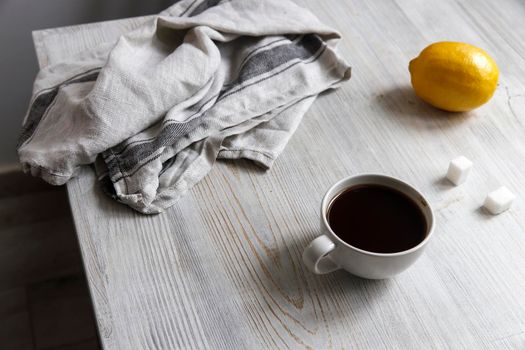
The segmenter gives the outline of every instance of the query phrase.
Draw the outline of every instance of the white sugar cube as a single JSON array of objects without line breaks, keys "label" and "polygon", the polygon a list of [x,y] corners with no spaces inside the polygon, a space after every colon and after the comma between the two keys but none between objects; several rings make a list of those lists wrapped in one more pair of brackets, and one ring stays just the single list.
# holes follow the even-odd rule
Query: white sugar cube
[{"label": "white sugar cube", "polygon": [[456,185],[460,185],[461,183],[465,182],[466,178],[467,178],[473,163],[467,158],[463,156],[459,156],[451,161],[449,165],[448,171],[446,176],[450,181]]},{"label": "white sugar cube", "polygon": [[501,213],[509,209],[512,203],[515,198],[515,196],[509,189],[503,186],[488,194],[485,201],[484,206],[490,213],[496,215]]}]

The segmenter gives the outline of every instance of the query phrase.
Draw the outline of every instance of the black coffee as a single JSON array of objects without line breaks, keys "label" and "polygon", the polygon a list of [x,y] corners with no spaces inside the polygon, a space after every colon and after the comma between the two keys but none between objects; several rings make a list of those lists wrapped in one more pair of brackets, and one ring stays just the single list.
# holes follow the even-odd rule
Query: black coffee
[{"label": "black coffee", "polygon": [[327,215],[329,224],[333,232],[344,241],[353,246],[367,251],[381,253],[391,253],[404,251],[414,247],[424,240],[427,230],[427,224],[423,213],[414,201],[404,194],[391,188],[379,185],[357,185],[346,190],[335,197],[330,204]]}]

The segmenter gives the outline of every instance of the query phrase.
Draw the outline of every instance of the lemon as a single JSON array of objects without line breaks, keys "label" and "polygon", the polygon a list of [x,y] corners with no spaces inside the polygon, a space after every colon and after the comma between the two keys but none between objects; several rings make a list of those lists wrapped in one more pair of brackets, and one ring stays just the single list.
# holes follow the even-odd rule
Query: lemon
[{"label": "lemon", "polygon": [[409,68],[413,88],[416,94],[425,101],[438,108],[449,111],[456,112],[468,111],[478,107],[487,102],[492,96],[496,88],[499,74],[498,68],[494,60],[484,50],[469,44],[457,42],[437,42],[426,47],[417,57],[410,61]]}]

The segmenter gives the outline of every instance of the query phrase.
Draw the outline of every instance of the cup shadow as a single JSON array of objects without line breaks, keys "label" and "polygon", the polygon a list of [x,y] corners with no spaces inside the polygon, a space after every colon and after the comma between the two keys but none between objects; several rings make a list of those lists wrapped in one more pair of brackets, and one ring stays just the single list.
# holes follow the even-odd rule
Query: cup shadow
[{"label": "cup shadow", "polygon": [[318,275],[310,272],[302,262],[302,253],[304,250],[313,239],[321,234],[318,232],[313,232],[306,235],[296,235],[300,237],[294,243],[301,253],[301,265],[303,272],[304,270],[305,277],[318,279],[322,282],[332,282],[337,281],[338,284],[342,282],[345,288],[362,288],[367,286],[388,285],[388,279],[382,280],[375,280],[362,278],[351,274],[346,271],[341,269],[334,272],[322,275]]},{"label": "cup shadow", "polygon": [[[396,283],[392,279],[380,280],[369,280],[352,275],[344,270],[340,270],[323,275],[317,275],[309,271],[302,261],[302,253],[306,247],[320,232],[311,230],[307,231],[291,232],[285,236],[286,240],[279,245],[277,254],[282,258],[288,257],[292,262],[283,270],[267,259],[267,266],[272,266],[273,273],[279,273],[283,282],[273,292],[297,297],[299,290],[304,294],[300,297],[305,303],[296,316],[306,322],[311,318],[319,317],[314,311],[331,300],[344,300],[344,303],[350,303],[351,312],[353,316],[358,318],[360,314],[367,313],[369,308],[378,300],[388,293],[389,287]],[[330,306],[331,317],[334,322],[339,318],[344,318],[348,322],[347,316],[333,304],[334,309]]]}]

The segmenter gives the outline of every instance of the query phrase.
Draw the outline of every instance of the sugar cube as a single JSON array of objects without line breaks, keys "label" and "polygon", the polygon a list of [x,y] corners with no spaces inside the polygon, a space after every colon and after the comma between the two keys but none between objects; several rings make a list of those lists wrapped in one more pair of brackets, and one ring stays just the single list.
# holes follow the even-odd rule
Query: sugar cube
[{"label": "sugar cube", "polygon": [[457,186],[464,182],[468,176],[473,163],[467,158],[463,156],[459,156],[451,161],[449,165],[448,171],[446,177],[453,183]]},{"label": "sugar cube", "polygon": [[509,209],[512,203],[515,198],[515,196],[509,189],[503,186],[488,194],[484,203],[484,206],[491,214],[496,215],[501,213]]}]

